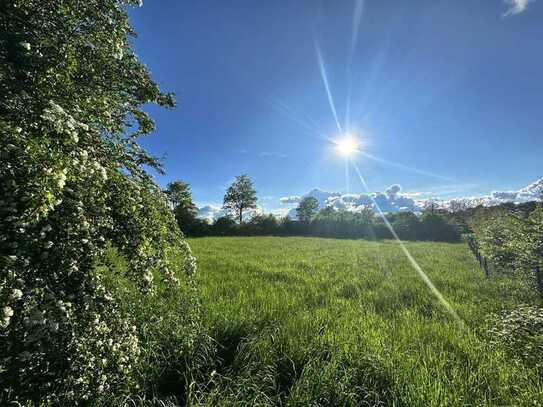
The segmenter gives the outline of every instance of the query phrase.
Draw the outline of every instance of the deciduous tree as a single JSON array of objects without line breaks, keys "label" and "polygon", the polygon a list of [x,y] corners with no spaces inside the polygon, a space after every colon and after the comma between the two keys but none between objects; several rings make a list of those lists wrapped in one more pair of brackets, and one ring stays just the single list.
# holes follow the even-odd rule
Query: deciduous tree
[{"label": "deciduous tree", "polygon": [[318,210],[319,204],[316,198],[312,197],[306,197],[301,200],[296,209],[297,216],[300,221],[306,223],[310,221],[314,217]]},{"label": "deciduous tree", "polygon": [[191,229],[195,222],[197,213],[197,208],[193,201],[190,187],[187,183],[178,180],[168,184],[165,192],[172,206],[175,217],[180,228],[185,233],[190,234]]},{"label": "deciduous tree", "polygon": [[252,209],[256,208],[257,197],[256,196],[256,191],[254,188],[252,180],[246,175],[241,175],[236,177],[235,181],[228,189],[224,197],[223,208],[234,214],[238,218],[240,225],[243,221],[243,210]]}]

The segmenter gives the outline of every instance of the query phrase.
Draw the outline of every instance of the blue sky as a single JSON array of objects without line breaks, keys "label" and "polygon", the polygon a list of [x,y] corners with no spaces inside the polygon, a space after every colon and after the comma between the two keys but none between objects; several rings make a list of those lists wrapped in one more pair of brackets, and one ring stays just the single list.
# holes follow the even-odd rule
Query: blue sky
[{"label": "blue sky", "polygon": [[[162,185],[175,178],[190,182],[197,204],[221,203],[224,190],[237,174],[247,173],[254,179],[262,207],[269,209],[280,207],[279,197],[302,194],[315,187],[331,191],[346,192],[344,160],[333,152],[329,139],[338,136],[337,125],[329,103],[316,53],[320,51],[341,129],[359,134],[364,144],[364,151],[380,160],[362,155],[356,159],[372,190],[382,191],[391,184],[401,184],[404,191],[423,192],[439,197],[485,194],[492,190],[518,189],[542,176],[543,138],[541,120],[543,113],[543,1],[519,0],[507,3],[500,0],[470,1],[317,1],[193,1],[165,0],[148,2],[130,13],[138,35],[135,44],[136,51],[163,89],[177,94],[178,108],[170,111],[149,107],[157,123],[157,134],[141,140],[154,155],[163,156],[167,176],[157,178]],[[351,192],[364,192],[351,176]]]}]

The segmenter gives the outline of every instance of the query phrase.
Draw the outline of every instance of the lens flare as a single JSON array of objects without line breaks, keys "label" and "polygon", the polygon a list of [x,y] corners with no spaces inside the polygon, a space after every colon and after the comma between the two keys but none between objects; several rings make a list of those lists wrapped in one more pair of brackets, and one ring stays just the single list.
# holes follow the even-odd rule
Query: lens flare
[{"label": "lens flare", "polygon": [[337,153],[345,157],[350,157],[360,152],[361,144],[359,139],[351,135],[344,135],[334,141]]},{"label": "lens flare", "polygon": [[464,323],[450,304],[444,297],[442,294],[433,283],[414,258],[396,232],[371,194],[368,186],[358,167],[355,162],[351,161],[351,162],[362,184],[368,193],[378,213],[396,241],[416,272],[432,293],[458,324],[459,326],[464,327]]},{"label": "lens flare", "polygon": [[317,42],[315,42],[315,46],[318,62],[320,72],[323,83],[328,99],[329,104],[337,127],[340,132],[342,131],[341,125],[339,121],[338,116],[329,83],[324,60],[322,54],[321,49]]}]

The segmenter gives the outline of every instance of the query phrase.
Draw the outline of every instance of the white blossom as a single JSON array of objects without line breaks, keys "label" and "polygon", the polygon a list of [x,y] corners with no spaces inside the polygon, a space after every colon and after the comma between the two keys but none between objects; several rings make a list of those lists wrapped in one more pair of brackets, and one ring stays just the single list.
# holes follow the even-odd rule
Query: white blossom
[{"label": "white blossom", "polygon": [[18,299],[22,298],[23,293],[22,292],[20,289],[13,289],[10,295],[10,299],[14,301],[18,300]]},{"label": "white blossom", "polygon": [[12,308],[8,306],[5,306],[3,309],[3,317],[6,318],[10,318],[13,316],[13,312],[14,313]]}]

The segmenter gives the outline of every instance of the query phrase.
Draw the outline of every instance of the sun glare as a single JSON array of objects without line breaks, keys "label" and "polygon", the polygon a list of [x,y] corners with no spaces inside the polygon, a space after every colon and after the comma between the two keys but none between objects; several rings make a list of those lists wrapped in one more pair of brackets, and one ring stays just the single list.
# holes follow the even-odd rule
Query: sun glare
[{"label": "sun glare", "polygon": [[355,137],[351,135],[345,135],[335,141],[335,148],[338,153],[343,156],[348,157],[360,152],[360,141]]}]

